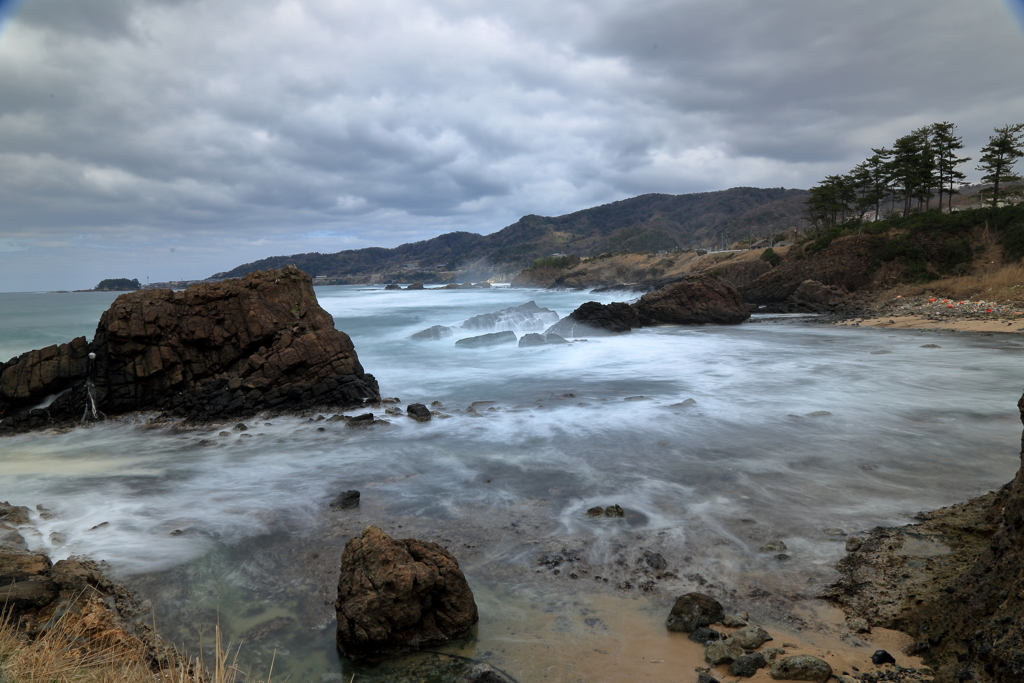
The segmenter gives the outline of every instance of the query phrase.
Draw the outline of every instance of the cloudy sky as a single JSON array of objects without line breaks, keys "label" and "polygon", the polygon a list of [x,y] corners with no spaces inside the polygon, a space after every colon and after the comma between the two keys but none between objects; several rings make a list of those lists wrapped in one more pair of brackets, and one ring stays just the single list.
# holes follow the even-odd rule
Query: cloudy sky
[{"label": "cloudy sky", "polygon": [[738,186],[809,187],[826,174],[846,171],[877,147],[934,120],[956,122],[972,157],[997,125],[1024,120],[1024,0],[525,0],[510,2],[456,0],[0,0],[0,291],[85,288],[106,277],[199,278],[269,255],[400,244],[455,230],[490,233],[529,213],[556,215],[647,192],[688,193]]}]

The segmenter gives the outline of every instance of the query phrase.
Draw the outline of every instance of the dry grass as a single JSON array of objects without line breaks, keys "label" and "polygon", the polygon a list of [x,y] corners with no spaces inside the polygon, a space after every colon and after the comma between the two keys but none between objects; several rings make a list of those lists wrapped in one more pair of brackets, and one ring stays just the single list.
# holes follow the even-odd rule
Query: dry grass
[{"label": "dry grass", "polygon": [[930,288],[939,296],[952,299],[965,300],[972,298],[1003,301],[1008,300],[1019,300],[1024,297],[1024,264],[1017,263],[1005,265],[973,275],[944,279],[931,283]]},{"label": "dry grass", "polygon": [[83,618],[66,615],[33,641],[17,630],[7,617],[0,619],[0,683],[235,683],[241,673],[237,666],[238,647],[231,656],[231,647],[222,645],[219,623],[215,631],[213,671],[209,670],[202,662],[202,657],[183,662],[175,668],[153,671],[148,664],[144,644],[120,631],[97,635],[94,627]]}]

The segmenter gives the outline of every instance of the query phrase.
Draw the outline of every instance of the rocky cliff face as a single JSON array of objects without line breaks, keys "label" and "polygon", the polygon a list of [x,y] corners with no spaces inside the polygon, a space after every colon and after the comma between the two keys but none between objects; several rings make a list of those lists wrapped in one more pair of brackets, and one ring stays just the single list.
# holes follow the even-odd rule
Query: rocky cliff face
[{"label": "rocky cliff face", "polygon": [[[866,618],[873,624],[900,629],[917,639],[911,653],[919,654],[936,669],[936,683],[960,681],[997,682],[1024,681],[1024,480],[1024,468],[1000,491],[954,506],[921,515],[923,523],[896,529],[878,528],[837,566],[844,576],[824,595],[854,615]],[[1018,404],[1024,423],[1024,396]]]},{"label": "rocky cliff face", "polygon": [[184,291],[145,290],[119,296],[101,317],[95,337],[88,345],[82,337],[64,345],[30,352],[0,366],[0,396],[5,414],[0,433],[65,423],[140,410],[154,410],[195,421],[250,416],[265,410],[301,410],[320,405],[347,406],[379,398],[377,383],[361,366],[349,336],[334,328],[333,318],[316,302],[310,277],[292,266],[284,269],[253,273],[241,279],[193,286]]}]

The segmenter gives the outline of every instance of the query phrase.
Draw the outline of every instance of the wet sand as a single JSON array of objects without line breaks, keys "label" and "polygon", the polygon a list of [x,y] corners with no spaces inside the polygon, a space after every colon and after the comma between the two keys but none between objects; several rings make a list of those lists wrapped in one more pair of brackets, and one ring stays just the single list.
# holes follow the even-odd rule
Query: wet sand
[{"label": "wet sand", "polygon": [[902,315],[900,316],[886,316],[871,318],[856,318],[840,321],[834,324],[843,327],[875,327],[893,329],[937,330],[963,332],[1012,333],[1019,333],[1024,332],[1024,319],[1007,321],[1003,319],[984,320],[962,319],[951,317],[947,319],[938,320],[916,315]]}]

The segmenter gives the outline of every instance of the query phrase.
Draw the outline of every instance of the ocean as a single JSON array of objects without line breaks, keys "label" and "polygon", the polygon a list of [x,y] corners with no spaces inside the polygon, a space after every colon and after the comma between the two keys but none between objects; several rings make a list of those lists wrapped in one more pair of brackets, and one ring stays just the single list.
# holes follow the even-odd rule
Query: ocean
[{"label": "ocean", "polygon": [[[458,558],[480,603],[481,620],[472,640],[450,651],[490,662],[522,680],[572,680],[598,649],[636,629],[657,633],[676,594],[704,589],[781,628],[796,606],[833,581],[846,538],[878,525],[907,524],[920,511],[958,502],[1003,485],[1018,470],[1021,428],[1016,405],[1024,386],[1024,345],[1018,336],[835,328],[807,318],[764,315],[737,327],[658,327],[558,346],[462,348],[454,340],[492,330],[459,331],[444,340],[414,341],[409,335],[434,325],[456,326],[470,317],[533,301],[564,316],[585,301],[627,300],[629,295],[518,289],[386,291],[378,287],[324,287],[316,290],[320,303],[352,338],[363,367],[378,378],[383,396],[430,404],[442,415],[424,424],[371,409],[388,423],[357,431],[321,412],[246,421],[245,432],[230,424],[193,429],[147,425],[144,416],[61,433],[35,433],[0,439],[0,500],[39,509],[23,534],[31,547],[58,559],[78,554],[95,558],[154,605],[159,629],[191,649],[220,622],[257,676],[270,663],[296,680],[403,680],[401,670],[344,663],[333,648],[333,593],[341,547],[370,523],[392,534],[440,541]],[[92,333],[113,293],[0,293],[0,358]],[[360,508],[331,512],[327,503],[348,488],[362,491]],[[587,508],[615,504],[626,509],[623,519],[589,518]],[[668,563],[660,578],[644,562],[655,553]],[[761,549],[778,540],[785,551]]]}]

